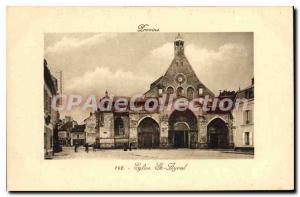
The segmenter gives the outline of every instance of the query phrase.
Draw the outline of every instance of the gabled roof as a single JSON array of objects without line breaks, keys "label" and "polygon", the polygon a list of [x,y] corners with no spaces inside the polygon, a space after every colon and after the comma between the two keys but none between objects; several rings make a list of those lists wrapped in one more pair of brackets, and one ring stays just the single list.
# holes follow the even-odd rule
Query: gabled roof
[{"label": "gabled roof", "polygon": [[[178,70],[178,68],[176,68],[177,60],[178,60],[177,57],[174,57],[164,75],[160,77],[156,80],[150,85],[150,90],[149,90],[144,94],[146,94],[149,92],[160,83],[163,82],[164,79],[168,78],[167,74],[172,73],[173,68],[174,70]],[[184,54],[180,57],[180,61],[183,61],[187,62],[183,65],[187,68],[183,71],[185,71],[189,70],[190,71],[190,75],[195,78],[201,87],[206,89],[208,93],[212,96],[215,96],[213,92],[209,89],[200,81],[193,68]],[[179,74],[178,72],[177,74]]]},{"label": "gabled roof", "polygon": [[63,131],[69,129],[71,129],[73,125],[73,123],[71,122],[67,122],[63,124],[59,129],[59,131]]},{"label": "gabled roof", "polygon": [[243,89],[238,91],[237,94],[236,98],[243,98],[250,99],[254,98],[254,85],[251,85]]},{"label": "gabled roof", "polygon": [[151,82],[150,88],[155,87],[157,83],[158,84],[160,82],[163,77],[162,75],[161,77],[160,77],[152,83]]}]

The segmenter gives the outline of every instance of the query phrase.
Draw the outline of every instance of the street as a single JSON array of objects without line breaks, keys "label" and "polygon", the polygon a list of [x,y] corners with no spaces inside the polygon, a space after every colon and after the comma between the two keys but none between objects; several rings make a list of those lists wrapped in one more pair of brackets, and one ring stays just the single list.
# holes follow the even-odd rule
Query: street
[{"label": "street", "polygon": [[161,160],[166,159],[250,159],[254,158],[254,154],[247,153],[235,152],[231,150],[214,150],[192,149],[134,149],[131,151],[125,151],[122,149],[104,149],[93,151],[91,147],[87,153],[84,147],[78,148],[78,152],[74,152],[74,147],[63,147],[63,151],[59,153],[55,153],[54,159],[97,159],[110,160],[121,159],[125,160],[138,159],[143,159],[148,160],[157,159]]}]

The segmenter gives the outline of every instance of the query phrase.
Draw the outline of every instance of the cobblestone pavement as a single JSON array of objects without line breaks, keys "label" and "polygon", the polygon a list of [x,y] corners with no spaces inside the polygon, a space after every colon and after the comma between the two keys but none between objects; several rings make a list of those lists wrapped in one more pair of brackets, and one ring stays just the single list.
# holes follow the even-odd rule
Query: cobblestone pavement
[{"label": "cobblestone pavement", "polygon": [[121,149],[103,149],[94,151],[90,148],[88,154],[83,147],[78,148],[78,152],[74,152],[74,147],[64,147],[62,152],[56,153],[53,159],[101,159],[105,160],[116,159],[149,159],[147,160],[157,159],[161,160],[168,159],[249,159],[254,158],[253,154],[237,152],[232,151],[228,150],[211,150],[189,149],[134,149],[131,151],[125,151]]}]

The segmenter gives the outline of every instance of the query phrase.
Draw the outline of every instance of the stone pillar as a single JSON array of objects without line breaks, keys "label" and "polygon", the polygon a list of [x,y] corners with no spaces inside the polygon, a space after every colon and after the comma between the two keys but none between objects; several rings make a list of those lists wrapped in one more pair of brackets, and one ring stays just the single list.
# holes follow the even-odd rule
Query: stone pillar
[{"label": "stone pillar", "polygon": [[129,142],[133,144],[132,145],[135,147],[138,147],[137,132],[137,128],[135,127],[131,127],[130,129]]},{"label": "stone pillar", "polygon": [[137,126],[138,121],[136,115],[134,114],[130,114],[129,119],[129,142],[132,143],[133,146],[137,148],[138,146],[138,133],[137,128],[138,124]]},{"label": "stone pillar", "polygon": [[167,148],[168,146],[168,122],[163,122],[161,123],[160,132],[160,147],[163,148]]},{"label": "stone pillar", "polygon": [[200,116],[198,119],[198,148],[203,149],[208,147],[207,140],[207,122],[205,118],[206,117]]},{"label": "stone pillar", "polygon": [[233,132],[233,126],[232,122],[230,122],[227,124],[226,125],[228,128],[228,135],[229,139],[228,140],[229,144],[229,148],[234,148]]},{"label": "stone pillar", "polygon": [[160,148],[168,148],[168,128],[169,130],[168,123],[168,115],[166,114],[164,114],[160,116]]}]

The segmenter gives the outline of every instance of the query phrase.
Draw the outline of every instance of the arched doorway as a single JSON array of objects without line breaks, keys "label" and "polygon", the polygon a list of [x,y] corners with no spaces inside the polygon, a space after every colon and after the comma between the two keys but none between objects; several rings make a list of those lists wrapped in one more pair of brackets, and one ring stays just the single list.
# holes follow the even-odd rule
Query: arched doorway
[{"label": "arched doorway", "polygon": [[197,144],[197,131],[198,133],[197,124],[197,119],[195,115],[188,109],[184,111],[174,111],[171,115],[169,119],[169,143],[171,147],[176,148],[196,148]]},{"label": "arched doorway", "polygon": [[159,126],[152,118],[148,117],[146,117],[139,123],[138,128],[138,147],[141,148],[157,148],[159,147],[159,143],[160,133]]},{"label": "arched doorway", "polygon": [[209,123],[207,127],[207,133],[208,147],[211,148],[228,148],[229,146],[229,141],[228,128],[223,120],[219,118],[216,118]]}]

